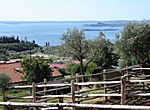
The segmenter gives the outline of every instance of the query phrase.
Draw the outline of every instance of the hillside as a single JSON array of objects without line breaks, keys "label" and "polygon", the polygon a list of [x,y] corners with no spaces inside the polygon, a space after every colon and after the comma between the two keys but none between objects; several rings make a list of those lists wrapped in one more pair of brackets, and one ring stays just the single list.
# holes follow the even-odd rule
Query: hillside
[{"label": "hillside", "polygon": [[39,47],[36,43],[35,45],[35,41],[31,42],[23,40],[19,40],[19,37],[10,36],[12,37],[5,36],[1,36],[0,39],[0,60],[7,60],[13,58],[18,58],[20,57],[20,53],[18,54],[17,52],[23,52],[27,51],[32,50],[35,48]]},{"label": "hillside", "polygon": [[130,22],[131,21],[125,20],[119,20],[113,21],[114,20],[110,21],[103,21],[99,22],[99,20],[97,23],[89,24],[85,24],[82,26],[89,27],[102,27],[106,26],[115,27],[122,27],[126,25],[126,24]]}]

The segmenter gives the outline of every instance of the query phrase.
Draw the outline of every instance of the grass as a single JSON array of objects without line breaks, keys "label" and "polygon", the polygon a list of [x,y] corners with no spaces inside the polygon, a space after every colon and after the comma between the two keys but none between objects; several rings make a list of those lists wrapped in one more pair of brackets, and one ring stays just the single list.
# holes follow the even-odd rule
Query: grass
[{"label": "grass", "polygon": [[[17,96],[30,95],[31,94],[29,90],[10,90],[12,91],[8,91],[7,94],[9,96]],[[15,102],[31,102],[33,100],[31,99],[12,99],[8,101]]]},{"label": "grass", "polygon": [[[105,99],[104,97],[100,97],[98,98],[89,100],[81,102],[81,104],[104,104],[109,105],[116,104],[120,104],[120,99],[117,97],[108,97],[108,100],[107,101],[103,100]],[[130,98],[126,99],[126,104],[129,105],[150,105],[150,97],[146,98]],[[19,96],[31,93],[31,91],[29,90],[11,90],[7,92],[7,95],[12,96]],[[32,102],[32,99],[11,99],[13,100],[9,100],[12,102]],[[82,94],[103,94],[104,92],[104,90],[98,90],[96,91],[86,92]],[[59,102],[58,99],[59,98],[55,98],[50,100],[46,101],[49,103],[55,103]],[[89,90],[93,89],[93,86],[83,86],[81,90]],[[64,102],[71,102],[71,98],[64,98]],[[2,101],[2,95],[0,92],[0,101]],[[0,110],[4,109],[1,107],[0,107]],[[99,86],[95,87],[98,88],[98,87]],[[86,110],[85,108],[84,110]]]},{"label": "grass", "polygon": [[[29,90],[11,90],[6,92],[6,96],[21,96],[27,94],[31,93],[30,92]],[[31,99],[12,99],[7,101],[11,102],[30,102],[33,100]],[[3,102],[2,92],[1,94],[0,92],[0,102]],[[3,110],[3,106],[0,106],[0,110]],[[19,109],[22,110],[24,109]]]},{"label": "grass", "polygon": [[49,102],[47,103],[57,103],[58,101],[58,99],[52,99],[47,101]]},{"label": "grass", "polygon": [[[30,94],[30,90],[11,90],[5,93],[7,94],[5,95],[10,96],[20,96],[28,94]],[[12,100],[7,100],[10,102],[32,102],[32,99],[10,99]],[[48,100],[48,103],[54,103],[58,102],[58,99],[51,99],[53,100]],[[3,98],[1,92],[0,95],[0,102],[3,102]],[[14,109],[17,110],[25,110],[22,108],[16,108],[18,109]],[[3,106],[0,106],[0,110],[3,110]]]},{"label": "grass", "polygon": [[17,96],[26,94],[30,94],[30,91],[28,90],[10,90],[12,91],[8,91],[7,94],[9,94],[11,96]]},{"label": "grass", "polygon": [[[3,99],[1,91],[0,94],[0,102],[3,102]],[[0,110],[3,110],[3,106],[0,106]]]}]

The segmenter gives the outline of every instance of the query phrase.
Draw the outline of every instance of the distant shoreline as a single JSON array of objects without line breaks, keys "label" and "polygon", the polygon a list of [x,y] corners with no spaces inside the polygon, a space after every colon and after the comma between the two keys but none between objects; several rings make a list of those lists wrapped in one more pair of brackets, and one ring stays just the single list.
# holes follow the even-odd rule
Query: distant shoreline
[{"label": "distant shoreline", "polygon": [[6,24],[11,23],[9,24],[15,23],[13,24],[18,23],[82,23],[86,22],[84,23],[90,22],[94,22],[92,23],[97,22],[128,22],[133,20],[85,20],[77,21],[79,20],[75,21],[68,20],[64,21],[50,21],[52,20],[48,21],[40,20],[42,21],[38,20],[40,21],[16,21],[18,20],[14,21],[6,21],[0,20],[0,23],[8,23]]},{"label": "distant shoreline", "polygon": [[[101,31],[105,33],[103,34],[106,34],[106,38],[111,40],[115,39],[116,33],[122,30],[122,28],[120,27],[112,27],[112,25],[110,27],[110,24],[114,24],[116,25],[125,23],[127,22],[121,21],[112,21],[106,22],[88,21],[49,21],[10,21],[0,21],[0,36],[6,35],[7,36],[19,36],[19,38],[23,40],[24,40],[26,36],[28,40],[31,41],[35,40],[36,43],[42,46],[45,45],[46,42],[49,42],[51,46],[52,45],[59,45],[61,44],[61,40],[60,39],[63,33],[67,31],[67,29],[73,29],[75,28],[80,29],[85,31],[85,35],[87,39],[92,39],[99,35],[100,30]],[[100,25],[95,27],[93,26],[89,27],[85,24],[91,25],[90,24],[98,25],[96,24]],[[103,26],[101,25],[106,25],[104,24],[108,24],[107,26]]]},{"label": "distant shoreline", "polygon": [[117,31],[119,29],[83,29],[83,31]]}]

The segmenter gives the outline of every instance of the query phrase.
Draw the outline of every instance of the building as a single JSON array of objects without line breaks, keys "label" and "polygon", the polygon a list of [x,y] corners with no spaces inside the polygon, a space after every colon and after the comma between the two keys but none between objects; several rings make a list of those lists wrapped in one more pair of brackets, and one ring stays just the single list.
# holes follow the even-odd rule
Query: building
[{"label": "building", "polygon": [[12,82],[14,83],[23,82],[24,81],[23,78],[24,74],[18,70],[22,67],[21,66],[20,62],[3,62],[5,63],[1,63],[0,66],[0,74],[4,73],[5,74],[9,76],[10,77]]},{"label": "building", "polygon": [[[16,60],[18,61],[13,60],[11,61],[0,61],[0,74],[4,73],[4,74],[8,75],[11,79],[12,83],[16,83],[25,82],[24,78],[23,80],[24,74],[23,75],[21,65],[20,61]],[[63,75],[58,71],[55,69],[54,68],[52,73],[49,73],[53,76],[52,77],[56,78],[54,77],[59,77]]]}]

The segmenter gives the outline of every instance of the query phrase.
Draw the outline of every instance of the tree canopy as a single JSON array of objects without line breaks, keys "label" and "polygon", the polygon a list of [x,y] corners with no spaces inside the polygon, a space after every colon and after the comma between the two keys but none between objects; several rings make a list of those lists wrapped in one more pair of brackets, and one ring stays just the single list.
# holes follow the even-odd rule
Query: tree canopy
[{"label": "tree canopy", "polygon": [[21,41],[20,42],[18,35],[15,39],[15,36],[9,36],[11,37],[5,36],[1,36],[0,39],[0,43],[20,43]]},{"label": "tree canopy", "polygon": [[123,62],[127,65],[132,64],[138,62],[142,63],[145,62],[149,62],[150,65],[150,25],[146,22],[131,22],[126,26],[125,26],[123,30],[117,38],[116,43],[116,49],[120,57],[120,59],[119,60]]},{"label": "tree canopy", "polygon": [[[64,33],[62,37],[63,45],[63,52],[68,55],[69,55],[78,60],[79,60],[80,64],[80,72],[83,76],[86,71],[86,69],[89,63],[93,61],[98,66],[105,67],[109,67],[114,64],[116,64],[116,62],[117,58],[115,53],[113,51],[113,45],[110,41],[106,39],[104,34],[101,32],[100,32],[98,37],[94,39],[88,40],[86,39],[83,31],[81,30],[73,29],[75,30],[69,30],[65,33]],[[83,62],[84,58],[86,60]]]},{"label": "tree canopy", "polygon": [[97,66],[96,63],[92,62],[91,62],[87,65],[86,70],[86,74],[88,75],[92,74],[94,70]]},{"label": "tree canopy", "polygon": [[[91,62],[96,55],[96,49],[98,48],[93,47],[95,48],[91,48],[89,47],[89,43],[86,39],[83,31],[81,30],[73,29],[75,30],[69,30],[65,33],[63,35],[61,41],[62,39],[63,45],[63,52],[64,52],[69,55],[70,55],[74,58],[80,61],[80,70],[81,68],[80,74],[84,75],[85,69],[87,65]],[[84,64],[83,60],[85,59],[89,61],[86,61],[86,64]],[[93,46],[95,46],[94,44]]]},{"label": "tree canopy", "polygon": [[113,52],[114,50],[113,45],[110,41],[106,39],[105,35],[101,32],[100,31],[98,40],[95,41],[95,44],[96,42],[99,46],[98,51],[97,49],[97,54],[93,61],[99,66],[106,68],[111,67],[111,65],[116,65],[117,61],[116,63],[115,55],[116,56],[114,52]]},{"label": "tree canopy", "polygon": [[[35,45],[35,41],[31,42],[26,40],[27,41],[23,40],[19,40],[19,37],[12,36],[8,37],[10,36],[1,36],[0,39],[0,60],[8,60],[14,58],[19,58],[21,57],[20,52],[31,50],[35,49],[35,48],[39,47],[36,43]],[[19,54],[16,53],[18,52]]]},{"label": "tree canopy", "polygon": [[80,65],[78,64],[72,63],[68,63],[66,66],[65,71],[66,75],[76,76],[75,75],[77,74],[75,73],[80,73]]},{"label": "tree canopy", "polygon": [[35,83],[39,82],[43,82],[44,79],[50,80],[51,76],[51,69],[50,69],[48,64],[47,61],[46,61],[41,57],[32,57],[31,59],[29,58],[24,58],[22,62],[23,71],[25,75],[25,76],[24,78],[29,82],[27,83],[37,82]]},{"label": "tree canopy", "polygon": [[1,73],[3,74],[0,74],[0,89],[6,89],[10,86],[11,80],[11,78],[7,75],[5,73]]}]

